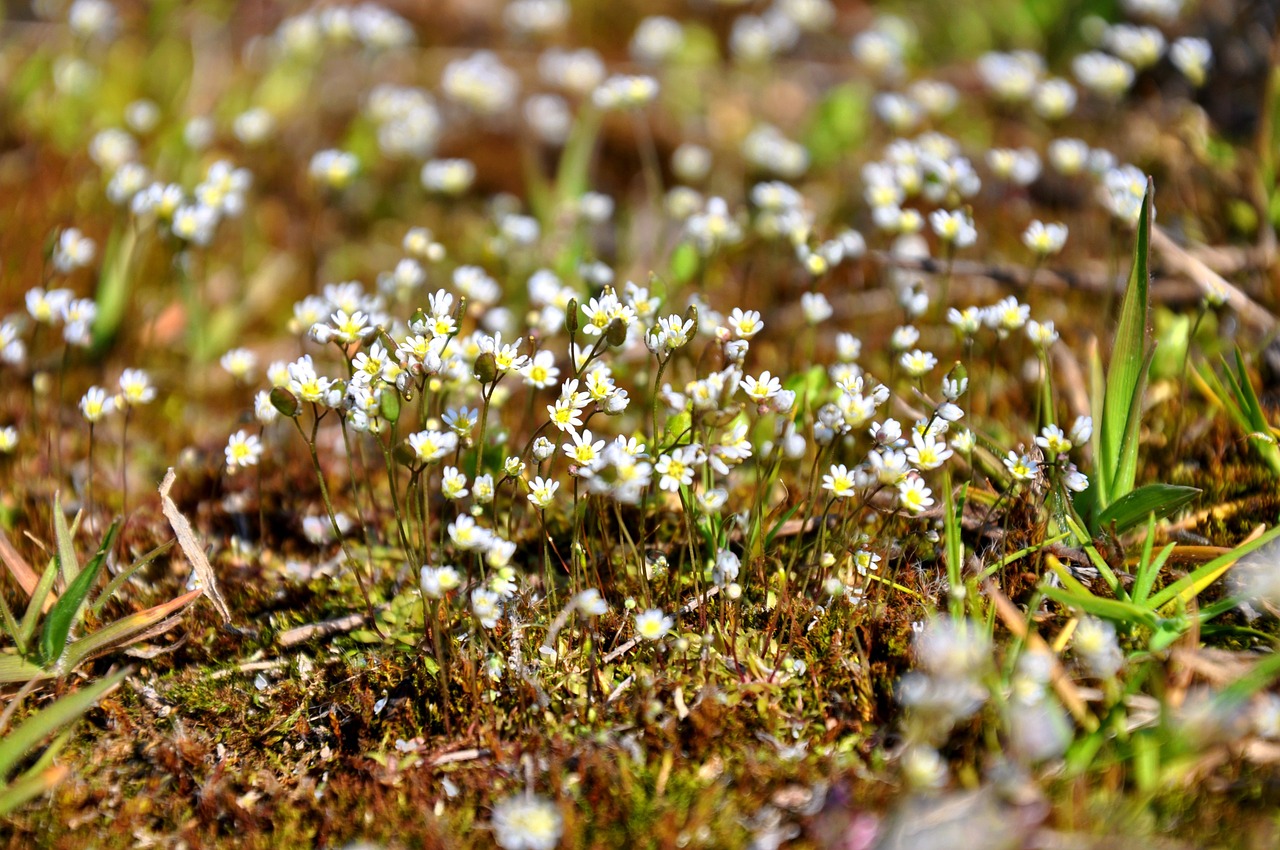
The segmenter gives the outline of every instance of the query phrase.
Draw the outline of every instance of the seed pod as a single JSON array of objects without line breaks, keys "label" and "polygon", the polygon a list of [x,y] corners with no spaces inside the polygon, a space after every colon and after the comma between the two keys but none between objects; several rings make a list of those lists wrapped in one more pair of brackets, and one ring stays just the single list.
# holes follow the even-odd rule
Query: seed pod
[{"label": "seed pod", "polygon": [[401,409],[399,393],[388,387],[381,392],[379,399],[380,414],[383,419],[393,423],[397,421],[400,415]]},{"label": "seed pod", "polygon": [[699,316],[698,309],[696,304],[690,304],[684,315],[684,320],[693,322],[693,328],[692,333],[697,334],[699,327]]},{"label": "seed pod", "polygon": [[416,452],[406,439],[398,444],[393,450],[392,455],[396,462],[408,467],[417,467],[419,460]]},{"label": "seed pod", "polygon": [[608,344],[613,347],[621,346],[626,341],[627,335],[627,327],[621,318],[613,318],[607,327],[605,334]]},{"label": "seed pod", "polygon": [[579,305],[576,298],[571,298],[566,306],[565,327],[567,332],[571,335],[576,334],[579,327]]},{"label": "seed pod", "polygon": [[476,358],[473,373],[482,385],[488,385],[494,382],[498,375],[498,369],[495,356],[492,352],[484,352]]},{"label": "seed pod", "polygon": [[273,407],[282,415],[290,418],[297,417],[301,411],[301,405],[296,396],[284,387],[275,387],[270,392],[269,399]]}]

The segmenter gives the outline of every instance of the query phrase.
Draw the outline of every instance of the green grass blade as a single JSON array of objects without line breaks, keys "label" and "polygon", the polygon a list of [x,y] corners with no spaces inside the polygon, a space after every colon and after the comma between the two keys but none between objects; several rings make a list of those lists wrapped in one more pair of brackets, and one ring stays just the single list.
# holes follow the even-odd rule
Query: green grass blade
[{"label": "green grass blade", "polygon": [[149,551],[111,580],[103,591],[98,595],[93,604],[92,609],[95,614],[99,613],[104,606],[127,580],[139,570],[169,550],[177,542],[174,538]]},{"label": "green grass blade", "polygon": [[24,682],[41,678],[49,678],[52,674],[48,672],[17,654],[0,654],[0,684],[10,684]]},{"label": "green grass blade", "polygon": [[21,778],[9,785],[0,784],[0,818],[5,817],[26,803],[43,795],[64,780],[70,774],[70,769],[65,766],[50,766],[39,771],[33,770],[27,772]]},{"label": "green grass blade", "polygon": [[112,524],[100,548],[88,566],[78,574],[52,608],[47,616],[42,630],[40,644],[40,658],[43,664],[50,665],[57,661],[63,653],[71,628],[79,617],[82,608],[97,579],[106,556],[114,542],[118,528],[118,522]]},{"label": "green grass blade", "polygon": [[0,781],[5,781],[17,763],[43,740],[56,731],[79,717],[95,704],[100,698],[118,686],[131,671],[127,668],[64,697],[40,711],[21,725],[6,734],[0,742]]},{"label": "green grass blade", "polygon": [[75,641],[66,648],[65,663],[68,669],[73,669],[88,658],[100,652],[122,645],[142,633],[158,625],[198,599],[204,592],[202,587],[188,592],[170,601],[124,617]]},{"label": "green grass blade", "polygon": [[21,632],[19,624],[4,597],[3,593],[0,593],[0,614],[3,618],[3,625],[4,633],[10,637],[16,644],[19,653],[25,655],[26,651],[26,646],[24,642],[21,642]]},{"label": "green grass blade", "polygon": [[79,564],[74,548],[73,536],[68,526],[62,507],[59,493],[55,493],[54,502],[54,524],[58,558],[64,587],[70,587],[80,571]]},{"label": "green grass blade", "polygon": [[1123,488],[1122,461],[1126,451],[1125,437],[1136,430],[1136,420],[1141,418],[1143,377],[1148,364],[1149,251],[1154,185],[1149,178],[1139,218],[1133,265],[1122,303],[1115,339],[1107,369],[1107,376],[1100,433],[1100,455],[1097,459],[1099,467],[1105,468],[1105,500],[1098,503],[1103,508],[1127,491]]},{"label": "green grass blade", "polygon": [[24,645],[29,645],[33,636],[46,600],[49,596],[58,571],[58,558],[51,558],[48,563],[33,594],[20,626],[21,640]]}]

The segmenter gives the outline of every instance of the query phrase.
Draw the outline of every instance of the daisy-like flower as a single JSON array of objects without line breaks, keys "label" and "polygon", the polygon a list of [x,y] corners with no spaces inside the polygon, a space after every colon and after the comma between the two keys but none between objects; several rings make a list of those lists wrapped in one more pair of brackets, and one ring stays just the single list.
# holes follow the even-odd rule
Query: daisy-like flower
[{"label": "daisy-like flower", "polygon": [[727,322],[729,329],[737,339],[752,339],[764,326],[760,312],[753,310],[743,311],[739,308],[735,307],[728,318]]},{"label": "daisy-like flower", "polygon": [[501,598],[498,592],[483,587],[478,587],[471,592],[472,613],[485,629],[495,629],[498,620],[502,614]]},{"label": "daisy-like flower", "polygon": [[900,357],[900,364],[909,376],[919,378],[931,371],[937,364],[937,358],[930,352],[916,349],[909,352],[904,352]]},{"label": "daisy-like flower", "polygon": [[833,307],[823,294],[814,292],[808,292],[801,295],[801,309],[805,319],[810,324],[816,325],[831,317],[834,312]]},{"label": "daisy-like flower", "polygon": [[106,391],[101,387],[93,386],[84,394],[79,404],[80,409],[86,421],[92,424],[98,422],[105,416],[113,412],[115,408],[115,397],[107,395]]},{"label": "daisy-like flower", "polygon": [[19,435],[16,427],[11,425],[9,426],[0,427],[0,454],[12,454],[17,447]]},{"label": "daisy-like flower", "polygon": [[911,463],[921,470],[931,470],[940,467],[953,453],[952,449],[947,447],[945,441],[938,439],[934,434],[923,434],[914,430],[912,434],[913,446],[905,450],[906,456]]},{"label": "daisy-like flower", "polygon": [[536,477],[529,484],[528,501],[537,508],[544,509],[550,505],[560,485],[558,481]]},{"label": "daisy-like flower", "polygon": [[911,475],[898,484],[898,496],[900,505],[910,513],[915,514],[921,512],[934,504],[931,491],[925,484],[924,479],[917,475]]},{"label": "daisy-like flower", "polygon": [[222,368],[236,380],[241,382],[248,381],[257,364],[257,356],[251,351],[245,348],[236,348],[226,352],[219,361]]},{"label": "daisy-like flower", "polygon": [[409,435],[408,443],[414,452],[418,461],[422,463],[432,463],[442,459],[457,448],[458,442],[458,437],[455,433],[430,430],[426,430]]},{"label": "daisy-like flower", "polygon": [[73,292],[68,289],[56,289],[47,291],[41,287],[34,287],[26,292],[25,301],[28,313],[37,322],[50,325],[63,317],[66,307],[74,298]]},{"label": "daisy-like flower", "polygon": [[460,472],[456,467],[447,466],[443,469],[441,486],[442,494],[446,499],[457,500],[465,497],[468,493],[466,475]]},{"label": "daisy-like flower", "polygon": [[929,214],[929,222],[933,230],[942,242],[961,248],[968,247],[976,241],[977,232],[972,219],[966,211],[962,210],[949,211],[943,210],[936,210]]},{"label": "daisy-like flower", "polygon": [[1093,419],[1089,416],[1078,416],[1074,422],[1070,430],[1070,439],[1073,444],[1078,445],[1082,445],[1088,442],[1092,436],[1093,424]]},{"label": "daisy-like flower", "polygon": [[233,473],[240,468],[256,465],[263,452],[263,447],[257,435],[250,434],[243,430],[239,430],[230,437],[224,451],[228,470]]},{"label": "daisy-like flower", "polygon": [[77,228],[67,228],[61,232],[58,242],[53,253],[53,264],[59,272],[66,273],[85,266],[92,262],[96,249],[94,241],[83,235]]},{"label": "daisy-like flower", "polygon": [[579,433],[570,432],[571,442],[562,443],[562,450],[577,467],[586,472],[592,472],[598,466],[605,444],[604,440],[592,441],[593,434],[588,428]]},{"label": "daisy-like flower", "polygon": [[682,486],[692,485],[698,451],[697,447],[691,446],[684,446],[668,454],[662,454],[653,469],[660,475],[659,488],[665,491],[675,492]]},{"label": "daisy-like flower", "polygon": [[1026,332],[1029,340],[1039,348],[1044,349],[1050,346],[1060,338],[1052,321],[1040,322],[1033,320],[1029,320],[1026,326]]},{"label": "daisy-like flower", "polygon": [[429,598],[440,599],[461,585],[461,577],[457,570],[451,566],[434,567],[423,565],[420,571],[420,586],[423,594]]},{"label": "daisy-like flower", "polygon": [[120,389],[119,399],[124,405],[133,406],[148,404],[156,398],[156,390],[150,383],[149,375],[145,371],[138,369],[125,369],[120,376],[118,385]]},{"label": "daisy-like flower", "polygon": [[450,409],[443,415],[442,419],[452,432],[465,439],[469,436],[479,420],[479,411],[464,406],[458,409]]},{"label": "daisy-like flower", "polygon": [[506,799],[494,806],[491,823],[495,841],[504,850],[553,850],[558,846],[563,829],[562,817],[553,803],[542,798],[530,795],[520,795]]},{"label": "daisy-like flower", "polygon": [[646,640],[653,641],[659,640],[670,632],[674,625],[673,619],[665,614],[659,609],[650,609],[635,616],[635,627],[637,635]]},{"label": "daisy-like flower", "polygon": [[1070,451],[1073,446],[1072,442],[1056,424],[1050,424],[1043,428],[1041,434],[1035,438],[1036,444],[1054,454],[1064,454]]},{"label": "daisy-like flower", "polygon": [[1019,329],[1027,322],[1030,312],[1030,307],[1025,304],[1020,304],[1014,296],[1010,296],[985,310],[986,323],[1000,332],[1006,332]]},{"label": "daisy-like flower", "polygon": [[823,475],[823,489],[830,491],[834,497],[843,498],[853,497],[856,491],[856,483],[853,476],[845,465],[831,465],[829,473]]},{"label": "daisy-like flower", "polygon": [[1052,223],[1046,224],[1039,220],[1033,220],[1022,235],[1022,240],[1027,247],[1040,256],[1048,256],[1060,252],[1065,244],[1068,234],[1068,229],[1066,225],[1061,223]]},{"label": "daisy-like flower", "polygon": [[778,378],[773,376],[766,370],[757,378],[750,376],[744,377],[740,385],[744,393],[759,405],[764,405],[771,399],[778,395],[782,388]]},{"label": "daisy-like flower", "polygon": [[555,355],[550,351],[544,350],[536,353],[520,371],[527,385],[539,389],[554,386],[560,373],[559,369],[555,364]]},{"label": "daisy-like flower", "polygon": [[465,550],[474,551],[484,550],[488,547],[492,538],[492,532],[482,527],[478,526],[473,518],[467,515],[462,515],[446,527],[450,537],[458,546]]},{"label": "daisy-like flower", "polygon": [[1006,467],[1015,480],[1021,482],[1034,480],[1039,474],[1039,462],[1026,453],[1020,454],[1010,451],[1003,462]]}]

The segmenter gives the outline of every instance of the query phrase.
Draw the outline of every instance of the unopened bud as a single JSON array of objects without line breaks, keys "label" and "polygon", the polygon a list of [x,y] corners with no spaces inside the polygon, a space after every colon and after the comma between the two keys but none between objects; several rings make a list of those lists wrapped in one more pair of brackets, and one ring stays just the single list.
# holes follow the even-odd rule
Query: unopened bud
[{"label": "unopened bud", "polygon": [[613,347],[621,346],[626,341],[627,335],[627,330],[626,325],[621,318],[613,318],[607,327],[605,334],[606,339],[609,345]]},{"label": "unopened bud", "polygon": [[571,298],[566,307],[565,324],[566,332],[571,335],[576,334],[579,327],[579,305],[576,298]]},{"label": "unopened bud", "polygon": [[487,385],[493,383],[496,379],[498,375],[498,369],[495,356],[492,352],[484,352],[477,357],[474,366],[473,374],[482,385]]}]

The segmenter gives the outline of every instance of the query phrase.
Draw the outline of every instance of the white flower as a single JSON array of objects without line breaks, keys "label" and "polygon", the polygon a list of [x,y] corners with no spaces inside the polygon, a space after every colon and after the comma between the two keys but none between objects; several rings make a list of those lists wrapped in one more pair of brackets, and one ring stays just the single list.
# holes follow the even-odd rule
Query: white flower
[{"label": "white flower", "polygon": [[951,449],[947,447],[945,442],[938,440],[933,434],[922,434],[918,431],[913,431],[912,435],[913,445],[905,450],[908,460],[918,468],[925,471],[935,469],[941,466],[953,453]]},{"label": "white flower", "polygon": [[692,484],[698,453],[698,448],[693,446],[684,446],[668,454],[662,454],[653,469],[662,476],[659,483],[660,489],[670,492],[676,492],[682,486],[688,486]]},{"label": "white flower", "polygon": [[819,324],[832,316],[834,311],[830,303],[822,293],[808,292],[801,295],[801,309],[806,321],[811,324]]},{"label": "white flower", "polygon": [[1055,424],[1050,424],[1043,428],[1041,434],[1035,438],[1036,444],[1054,454],[1063,454],[1069,452],[1073,446],[1072,440],[1068,439],[1060,427]]},{"label": "white flower", "polygon": [[530,491],[527,496],[529,503],[540,509],[544,509],[550,505],[560,485],[557,481],[536,477],[528,485]]},{"label": "white flower", "polygon": [[925,484],[923,478],[913,474],[902,481],[898,485],[899,502],[904,509],[913,514],[919,513],[934,504],[930,489]]},{"label": "white flower", "polygon": [[439,599],[460,586],[461,582],[461,577],[457,570],[451,566],[434,567],[423,565],[420,571],[420,584],[423,594],[432,599]]},{"label": "white flower", "polygon": [[1052,223],[1046,224],[1039,220],[1033,220],[1024,232],[1022,238],[1025,245],[1040,256],[1048,256],[1060,252],[1065,244],[1068,234],[1068,229],[1066,225],[1061,223]]},{"label": "white flower", "polygon": [[456,467],[447,466],[443,469],[441,486],[442,494],[446,499],[457,500],[465,497],[468,493],[466,475],[460,472]]},{"label": "white flower", "polygon": [[1092,435],[1093,423],[1091,416],[1080,416],[1075,419],[1070,430],[1070,439],[1073,444],[1078,445],[1083,445],[1089,442]]},{"label": "white flower", "polygon": [[646,640],[653,641],[661,639],[673,628],[674,622],[672,618],[666,615],[659,609],[650,609],[635,616],[635,628],[637,635]]},{"label": "white flower", "polygon": [[238,381],[246,381],[250,379],[251,375],[257,364],[257,356],[250,350],[243,348],[238,348],[227,351],[220,359],[220,364],[222,368]]},{"label": "white flower", "polygon": [[457,448],[458,442],[458,437],[455,433],[430,430],[426,430],[409,435],[408,442],[415,454],[418,461],[422,463],[432,463],[442,459]]},{"label": "white flower", "polygon": [[458,546],[465,550],[476,551],[487,549],[492,539],[492,532],[482,527],[478,526],[473,518],[467,515],[462,515],[446,527],[450,537]]},{"label": "white flower", "polygon": [[553,803],[535,796],[519,795],[507,799],[494,806],[491,822],[495,840],[503,850],[553,850],[558,846],[563,829],[562,817]]},{"label": "white flower", "polygon": [[491,629],[496,627],[498,618],[502,615],[501,597],[498,593],[487,588],[480,587],[474,589],[471,594],[471,601],[472,611],[474,615],[484,628]]},{"label": "white flower", "polygon": [[751,376],[744,377],[740,385],[741,388],[746,395],[758,404],[763,404],[772,398],[778,395],[782,388],[778,378],[771,376],[770,372],[766,370],[760,375],[759,379]]},{"label": "white flower", "polygon": [[1025,453],[1020,455],[1010,450],[1004,460],[1004,464],[1012,476],[1016,481],[1031,481],[1039,475],[1039,462]]},{"label": "white flower", "polygon": [[119,397],[125,405],[134,406],[149,403],[155,399],[156,389],[151,385],[149,376],[145,371],[138,369],[124,369],[120,377],[119,382],[120,393]]},{"label": "white flower", "polygon": [[263,447],[257,435],[249,434],[243,430],[239,430],[230,437],[224,451],[228,470],[233,473],[239,468],[256,465],[263,452]]},{"label": "white flower", "polygon": [[84,236],[77,228],[67,228],[61,232],[53,254],[53,264],[59,272],[66,273],[88,265],[94,258],[96,247],[93,240]]},{"label": "white flower", "polygon": [[760,313],[754,310],[743,311],[735,306],[728,319],[728,327],[737,338],[744,339],[749,339],[755,336],[764,326]]},{"label": "white flower", "polygon": [[10,454],[16,449],[19,436],[15,426],[8,426],[0,427],[0,454]]},{"label": "white flower", "polygon": [[1184,37],[1176,40],[1170,48],[1169,55],[1171,61],[1193,86],[1198,87],[1204,84],[1209,66],[1212,60],[1212,48],[1208,41],[1193,37]]},{"label": "white flower", "polygon": [[841,498],[848,498],[854,495],[856,491],[856,483],[854,477],[845,465],[831,465],[829,473],[823,475],[823,489],[830,491],[833,496]]},{"label": "white flower", "polygon": [[937,364],[937,359],[932,353],[916,349],[910,352],[904,352],[900,358],[900,364],[911,377],[919,378],[933,369]]},{"label": "white flower", "polygon": [[92,424],[97,422],[114,411],[116,402],[114,396],[107,396],[106,391],[100,387],[93,386],[85,394],[78,405],[86,421]]}]

